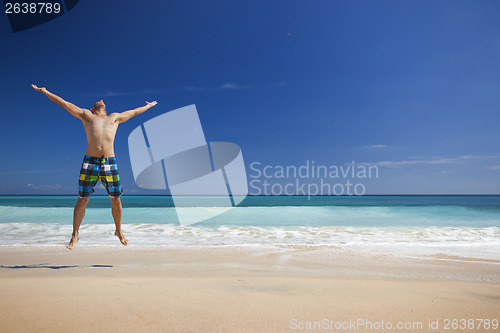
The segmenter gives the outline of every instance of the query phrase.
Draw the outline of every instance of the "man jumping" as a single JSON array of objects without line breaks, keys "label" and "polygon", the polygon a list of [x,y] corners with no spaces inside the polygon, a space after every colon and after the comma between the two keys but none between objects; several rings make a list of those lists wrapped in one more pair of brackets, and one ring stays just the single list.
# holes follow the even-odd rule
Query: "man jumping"
[{"label": "man jumping", "polygon": [[73,220],[73,233],[67,248],[71,250],[75,247],[79,239],[78,234],[81,223],[85,214],[86,207],[96,184],[100,179],[105,187],[111,201],[112,213],[116,228],[115,234],[123,245],[127,245],[128,241],[123,234],[121,229],[122,207],[120,197],[122,193],[114,151],[114,140],[118,125],[156,105],[157,101],[147,102],[145,106],[119,113],[112,113],[108,115],[103,100],[96,102],[90,110],[81,108],[48,91],[45,87],[39,88],[33,84],[31,85],[35,90],[43,93],[51,100],[68,111],[72,115],[78,118],[83,122],[88,142],[86,153],[83,160],[79,180],[79,196],[74,209]]}]

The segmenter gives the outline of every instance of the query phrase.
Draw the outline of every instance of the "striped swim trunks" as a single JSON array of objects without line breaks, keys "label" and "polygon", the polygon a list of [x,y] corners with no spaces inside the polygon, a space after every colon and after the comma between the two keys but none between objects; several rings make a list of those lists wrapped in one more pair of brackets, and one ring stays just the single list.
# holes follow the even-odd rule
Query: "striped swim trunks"
[{"label": "striped swim trunks", "polygon": [[102,158],[85,155],[83,161],[80,173],[79,182],[79,197],[84,198],[89,198],[94,191],[94,187],[99,180],[102,182],[107,191],[109,196],[117,198],[121,196],[123,191],[120,185],[120,178],[118,172],[117,165],[115,157]]}]

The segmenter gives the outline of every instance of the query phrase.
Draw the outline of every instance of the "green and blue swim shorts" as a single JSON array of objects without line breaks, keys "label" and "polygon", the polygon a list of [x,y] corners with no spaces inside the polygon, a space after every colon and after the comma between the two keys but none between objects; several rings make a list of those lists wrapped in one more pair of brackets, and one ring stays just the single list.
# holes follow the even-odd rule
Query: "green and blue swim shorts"
[{"label": "green and blue swim shorts", "polygon": [[117,168],[116,157],[100,157],[102,158],[85,155],[83,161],[80,173],[79,182],[79,197],[84,198],[89,198],[94,191],[94,187],[99,180],[102,182],[107,191],[109,196],[117,198],[121,196],[123,191],[120,185],[120,179]]}]

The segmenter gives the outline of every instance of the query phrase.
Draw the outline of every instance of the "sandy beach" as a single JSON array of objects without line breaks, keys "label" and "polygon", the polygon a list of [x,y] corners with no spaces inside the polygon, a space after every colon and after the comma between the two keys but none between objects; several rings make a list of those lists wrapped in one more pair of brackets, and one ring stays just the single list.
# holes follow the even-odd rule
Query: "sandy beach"
[{"label": "sandy beach", "polygon": [[0,276],[2,332],[280,332],[301,331],[368,332],[397,330],[403,332],[495,332],[492,328],[452,329],[452,320],[471,319],[500,319],[500,263],[490,261],[460,260],[449,258],[412,259],[352,254],[321,248],[277,248],[270,250],[251,248],[150,248],[126,247],[80,247],[71,252],[59,247],[23,249],[5,246],[1,251]]}]

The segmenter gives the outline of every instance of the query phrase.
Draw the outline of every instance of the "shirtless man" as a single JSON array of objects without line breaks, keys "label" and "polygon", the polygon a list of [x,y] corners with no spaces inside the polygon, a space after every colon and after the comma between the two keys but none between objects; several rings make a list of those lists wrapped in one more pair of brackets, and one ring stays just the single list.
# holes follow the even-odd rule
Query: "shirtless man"
[{"label": "shirtless man", "polygon": [[156,105],[157,101],[149,102],[144,106],[124,112],[107,114],[106,107],[103,100],[96,102],[90,110],[81,108],[48,91],[45,87],[40,88],[32,84],[35,90],[43,93],[51,100],[68,111],[72,115],[80,119],[83,123],[87,138],[88,144],[80,172],[79,185],[79,196],[74,209],[73,220],[73,233],[67,248],[72,250],[78,241],[78,232],[85,213],[86,206],[97,182],[101,180],[107,191],[112,205],[112,214],[116,228],[115,234],[123,245],[127,245],[128,241],[123,234],[121,229],[122,207],[120,197],[122,193],[114,151],[114,140],[118,125]]}]

